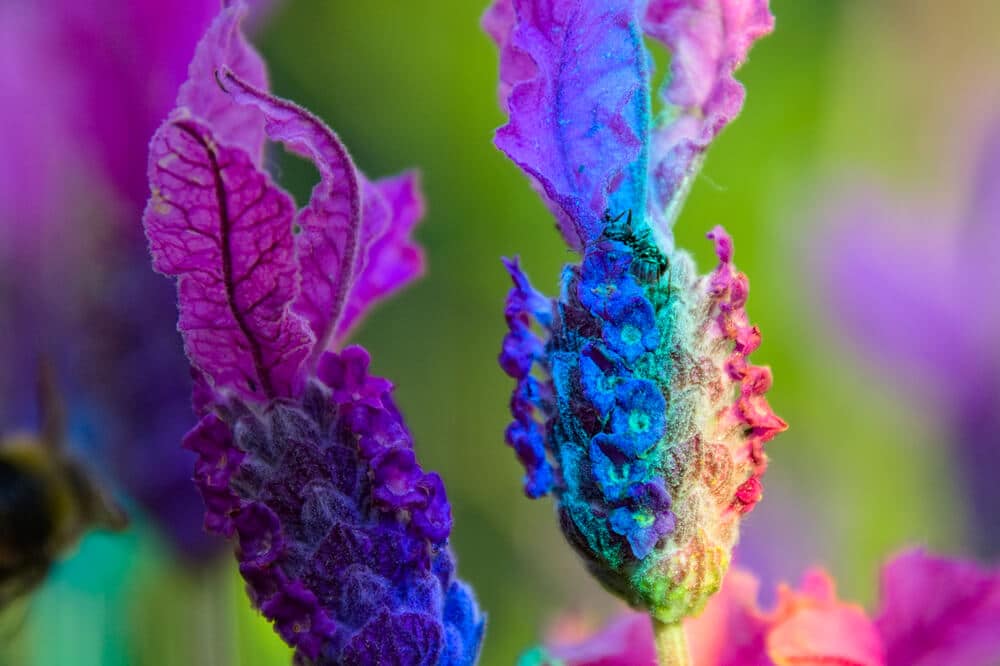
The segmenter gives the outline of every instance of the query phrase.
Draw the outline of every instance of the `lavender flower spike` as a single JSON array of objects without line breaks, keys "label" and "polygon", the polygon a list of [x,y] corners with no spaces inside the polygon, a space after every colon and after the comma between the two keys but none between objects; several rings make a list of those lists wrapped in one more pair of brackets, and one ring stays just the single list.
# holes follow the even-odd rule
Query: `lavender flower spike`
[{"label": "lavender flower spike", "polygon": [[[552,211],[568,244],[583,258],[563,271],[561,297],[550,300],[533,289],[515,260],[505,262],[514,283],[504,313],[510,329],[499,357],[502,368],[517,381],[507,439],[526,469],[525,492],[532,497],[555,494],[562,531],[602,584],[634,606],[649,611],[658,624],[664,663],[679,663],[685,651],[679,622],[699,611],[718,588],[730,561],[741,519],[762,496],[761,477],[768,461],[762,446],[785,427],[763,397],[771,385],[770,369],[750,364],[747,357],[760,345],[760,332],[747,319],[748,279],[732,267],[733,242],[720,226],[710,232],[720,262],[711,274],[699,277],[688,253],[674,249],[671,226],[712,138],[740,111],[744,91],[732,76],[754,41],[771,30],[773,20],[765,0],[495,0],[483,23],[500,48],[500,97],[510,121],[496,132],[495,144],[528,174]],[[650,58],[643,44],[643,33],[672,49],[671,74],[662,94],[667,109],[661,118],[650,118]]]},{"label": "lavender flower spike", "polygon": [[[407,235],[423,211],[413,175],[370,184],[357,170],[339,139],[315,115],[265,92],[262,62],[238,34],[242,2],[223,10],[201,43],[176,108],[157,132],[150,147],[149,176],[152,193],[144,219],[155,269],[178,280],[180,329],[196,377],[195,406],[201,419],[183,443],[199,455],[194,477],[206,503],[206,528],[236,540],[236,554],[250,597],[304,664],[468,665],[476,661],[485,623],[468,587],[454,577],[454,558],[447,545],[452,519],[442,480],[416,463],[411,437],[391,396],[391,383],[368,373],[369,356],[363,348],[328,349],[373,303],[420,273],[423,259]],[[301,211],[260,167],[264,135],[313,160],[322,178]]]}]

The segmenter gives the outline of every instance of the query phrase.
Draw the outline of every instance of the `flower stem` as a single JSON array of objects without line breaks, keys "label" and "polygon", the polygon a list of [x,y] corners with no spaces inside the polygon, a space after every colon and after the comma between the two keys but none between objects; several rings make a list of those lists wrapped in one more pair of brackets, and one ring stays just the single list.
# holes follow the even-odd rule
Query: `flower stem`
[{"label": "flower stem", "polygon": [[667,624],[662,623],[654,618],[653,623],[659,666],[692,666],[692,663],[683,624],[679,623]]}]

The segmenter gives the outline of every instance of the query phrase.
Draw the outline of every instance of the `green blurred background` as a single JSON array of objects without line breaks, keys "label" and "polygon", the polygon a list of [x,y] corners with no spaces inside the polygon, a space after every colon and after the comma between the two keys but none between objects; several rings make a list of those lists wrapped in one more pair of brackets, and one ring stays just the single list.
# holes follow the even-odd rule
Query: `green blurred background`
[{"label": "green blurred background", "polygon": [[[738,264],[751,278],[750,314],[765,336],[755,360],[775,370],[771,403],[792,428],[771,444],[766,498],[743,527],[754,543],[753,559],[771,561],[792,581],[811,563],[831,568],[843,596],[871,604],[880,560],[903,544],[921,543],[946,552],[963,553],[962,490],[953,486],[938,424],[863,362],[833,329],[809,267],[815,248],[816,205],[831,182],[870,175],[950,203],[963,195],[961,163],[990,110],[985,91],[998,90],[1000,12],[995,3],[921,0],[772,0],[778,29],[755,47],[739,77],[749,89],[745,112],[717,141],[677,227],[678,242],[708,267],[712,257],[703,233],[720,222],[734,235]],[[503,329],[502,303],[509,285],[498,257],[518,253],[537,286],[554,294],[560,266],[571,258],[525,177],[491,145],[492,131],[504,120],[495,100],[496,53],[477,23],[484,4],[473,0],[289,0],[276,11],[258,41],[270,65],[275,90],[318,113],[342,136],[361,168],[375,178],[417,165],[421,169],[430,211],[418,234],[428,251],[428,277],[371,316],[356,337],[372,351],[375,371],[394,380],[424,465],[442,472],[455,511],[454,543],[461,575],[472,583],[490,617],[482,665],[510,665],[560,611],[578,611],[599,619],[615,608],[562,542],[549,500],[527,501],[520,492],[521,470],[503,440],[511,383],[495,364]],[[126,537],[90,536],[11,626],[5,664],[286,665],[288,653],[248,608],[230,560],[195,573],[178,566],[141,521]],[[302,161],[275,154],[273,169],[301,200],[316,176]]]}]

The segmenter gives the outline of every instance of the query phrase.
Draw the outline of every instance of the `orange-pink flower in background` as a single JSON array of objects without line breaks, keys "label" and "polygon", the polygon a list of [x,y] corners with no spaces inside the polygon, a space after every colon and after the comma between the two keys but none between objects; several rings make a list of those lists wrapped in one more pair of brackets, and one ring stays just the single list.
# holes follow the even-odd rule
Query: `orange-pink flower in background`
[{"label": "orange-pink flower in background", "polygon": [[[881,568],[879,609],[872,617],[861,606],[837,599],[833,579],[820,568],[807,573],[797,589],[780,585],[775,609],[766,612],[758,606],[758,580],[746,570],[732,569],[718,595],[714,596],[702,614],[685,623],[694,666],[995,666],[1000,657],[1000,568],[988,569],[967,561],[932,556],[916,549],[898,555]],[[523,656],[519,666],[657,666],[651,618],[642,612],[627,612],[617,617],[597,633],[574,641],[564,626],[545,648],[536,649]]]}]

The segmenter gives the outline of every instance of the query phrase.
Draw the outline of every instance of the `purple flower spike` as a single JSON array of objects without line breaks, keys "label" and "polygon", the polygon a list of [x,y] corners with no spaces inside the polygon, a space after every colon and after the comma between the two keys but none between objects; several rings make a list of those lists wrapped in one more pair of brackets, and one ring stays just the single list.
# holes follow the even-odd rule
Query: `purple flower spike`
[{"label": "purple flower spike", "polygon": [[[451,524],[450,510],[440,476],[424,472],[416,461],[410,437],[388,394],[382,395],[382,406],[374,407],[354,400],[338,401],[335,389],[314,376],[295,401],[244,402],[238,398],[216,404],[187,438],[186,445],[199,454],[197,482],[207,503],[206,527],[238,539],[237,557],[252,599],[299,655],[318,664],[348,663],[367,635],[387,641],[383,660],[409,644],[415,651],[401,661],[381,663],[473,664],[484,624],[463,584],[452,577],[453,559],[447,545]],[[385,447],[370,459],[357,442],[381,436]],[[451,619],[444,612],[452,597],[462,601],[463,613]],[[449,631],[457,637],[455,645],[448,647]]]},{"label": "purple flower spike", "polygon": [[[155,268],[178,279],[180,330],[196,373],[195,402],[202,419],[185,439],[185,447],[199,454],[194,478],[206,502],[206,528],[237,540],[236,554],[250,597],[304,664],[415,664],[463,666],[475,663],[485,623],[467,587],[454,577],[454,559],[447,544],[453,522],[442,479],[418,466],[409,432],[391,397],[392,383],[369,374],[369,353],[355,345],[337,353],[327,347],[343,336],[345,311],[356,321],[375,299],[383,297],[422,271],[422,256],[407,236],[423,210],[414,175],[371,184],[359,173],[336,135],[312,114],[259,88],[236,73],[237,68],[257,61],[237,31],[241,2],[223,10],[201,45],[177,106],[151,143],[149,175],[152,193],[144,221]],[[296,212],[292,201],[261,169],[256,121],[266,135],[314,161],[322,177],[305,209]]]}]

